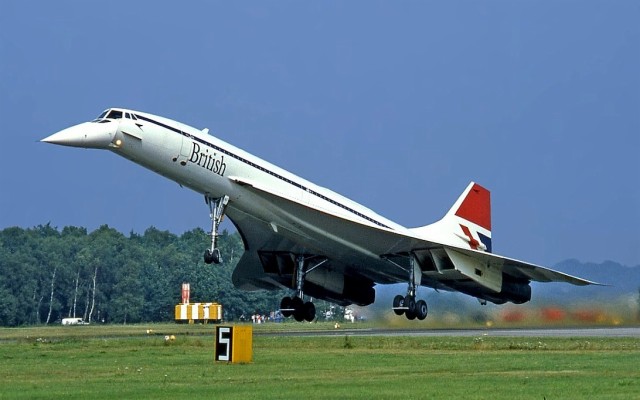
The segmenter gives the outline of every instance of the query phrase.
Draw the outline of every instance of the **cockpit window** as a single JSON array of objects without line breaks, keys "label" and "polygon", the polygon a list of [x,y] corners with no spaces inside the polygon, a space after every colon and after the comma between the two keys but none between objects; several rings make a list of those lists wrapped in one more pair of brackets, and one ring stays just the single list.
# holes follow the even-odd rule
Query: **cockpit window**
[{"label": "cockpit window", "polygon": [[110,120],[115,120],[124,118],[137,120],[137,118],[132,114],[128,112],[118,111],[120,110],[107,109],[99,115],[96,119],[91,122],[103,123],[110,122]]},{"label": "cockpit window", "polygon": [[123,115],[122,111],[115,110],[111,110],[107,116],[106,117],[106,118],[111,119],[120,119],[124,116]]},{"label": "cockpit window", "polygon": [[[106,121],[104,119],[107,114],[109,110],[106,110],[102,112],[97,118],[90,122],[97,123],[102,123]],[[107,120],[106,122],[108,122]]]}]

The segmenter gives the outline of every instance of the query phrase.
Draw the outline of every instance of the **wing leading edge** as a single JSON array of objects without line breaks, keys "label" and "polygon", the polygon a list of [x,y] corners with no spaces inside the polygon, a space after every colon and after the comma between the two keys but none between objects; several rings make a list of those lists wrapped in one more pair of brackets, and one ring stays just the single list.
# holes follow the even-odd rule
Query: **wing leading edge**
[{"label": "wing leading edge", "polygon": [[[420,266],[421,278],[419,284],[436,288],[461,292],[497,303],[508,301],[519,303],[530,300],[530,282],[562,282],[583,286],[597,283],[547,268],[487,252],[459,232],[452,232],[449,238],[441,233],[447,222],[447,217],[435,224],[437,229],[393,230],[342,217],[298,201],[294,201],[249,181],[233,178],[236,183],[244,188],[253,201],[269,208],[271,220],[261,220],[245,215],[230,215],[245,238],[246,253],[237,266],[233,276],[234,283],[239,287],[254,288],[292,287],[292,271],[282,267],[265,265],[265,254],[309,254],[326,258],[329,262],[325,265],[332,273],[348,277],[350,282],[368,287],[373,285],[408,282],[412,259]],[[466,206],[463,216],[476,215],[469,205],[458,201],[457,207]],[[480,213],[480,225],[490,228],[490,222]],[[470,247],[466,248],[453,243],[461,243]],[[465,192],[473,191],[474,183]],[[465,240],[455,242],[461,235]],[[333,293],[332,300],[341,293]],[[442,240],[433,239],[440,234]],[[480,192],[479,198],[487,197]],[[490,232],[485,232],[490,239]]]}]

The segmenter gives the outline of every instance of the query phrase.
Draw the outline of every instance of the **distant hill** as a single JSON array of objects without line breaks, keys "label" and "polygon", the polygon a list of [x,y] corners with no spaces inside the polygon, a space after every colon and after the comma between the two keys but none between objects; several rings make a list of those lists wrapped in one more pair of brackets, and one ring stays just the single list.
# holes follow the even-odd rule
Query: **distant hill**
[{"label": "distant hill", "polygon": [[572,285],[555,283],[546,284],[538,283],[532,284],[533,290],[533,301],[539,302],[545,299],[555,301],[561,300],[565,302],[611,300],[627,296],[637,296],[640,288],[640,265],[632,267],[622,265],[612,261],[607,261],[599,264],[593,263],[583,263],[573,258],[556,264],[553,268],[559,271],[600,283],[608,286],[591,286],[581,287]]}]

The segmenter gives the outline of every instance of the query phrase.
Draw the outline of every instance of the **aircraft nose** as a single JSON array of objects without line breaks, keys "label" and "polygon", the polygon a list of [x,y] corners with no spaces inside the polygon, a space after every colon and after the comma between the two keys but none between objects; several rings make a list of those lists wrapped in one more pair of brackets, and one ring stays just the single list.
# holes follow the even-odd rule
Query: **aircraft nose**
[{"label": "aircraft nose", "polygon": [[117,123],[114,121],[106,122],[87,122],[70,127],[53,134],[41,140],[43,142],[67,146],[89,148],[97,148],[101,149],[108,148],[114,138],[117,128]]}]

